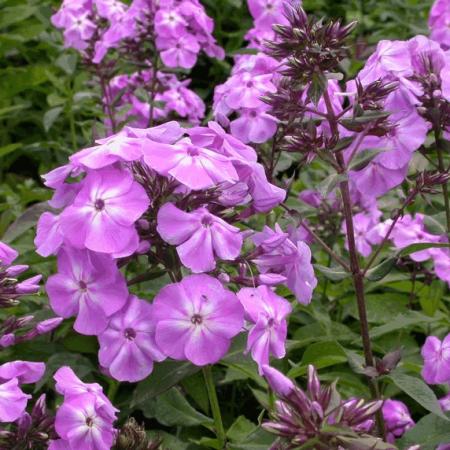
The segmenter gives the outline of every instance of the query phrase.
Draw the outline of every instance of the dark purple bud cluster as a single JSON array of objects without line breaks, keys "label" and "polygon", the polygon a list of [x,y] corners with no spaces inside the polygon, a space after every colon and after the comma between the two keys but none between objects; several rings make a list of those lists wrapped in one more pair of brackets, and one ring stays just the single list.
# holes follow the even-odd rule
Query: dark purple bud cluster
[{"label": "dark purple bud cluster", "polygon": [[380,439],[369,435],[374,425],[374,415],[382,407],[382,401],[367,402],[362,399],[356,399],[342,400],[336,389],[335,383],[329,386],[321,386],[316,370],[313,366],[308,366],[307,390],[303,391],[298,385],[290,385],[287,381],[282,379],[283,375],[272,373],[267,379],[280,398],[276,403],[275,411],[270,421],[264,423],[263,427],[267,430],[281,436],[270,450],[294,449],[306,444],[312,444],[314,449],[325,450],[348,448],[356,448],[357,442],[371,443],[374,448],[389,448]]},{"label": "dark purple bud cluster", "polygon": [[277,40],[265,43],[268,53],[273,57],[280,60],[287,60],[282,74],[304,83],[310,81],[312,77],[320,72],[334,71],[339,63],[348,53],[345,41],[356,26],[356,21],[344,26],[338,21],[331,21],[325,23],[321,20],[315,20],[308,17],[300,4],[290,5],[286,3],[285,8],[285,14],[289,25],[277,25],[273,27],[277,36]]}]

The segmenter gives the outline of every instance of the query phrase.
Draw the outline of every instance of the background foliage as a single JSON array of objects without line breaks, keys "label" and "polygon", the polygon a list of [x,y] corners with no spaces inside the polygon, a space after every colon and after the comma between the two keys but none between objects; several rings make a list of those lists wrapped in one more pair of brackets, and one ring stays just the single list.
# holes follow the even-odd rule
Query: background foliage
[{"label": "background foliage", "polygon": [[[45,277],[54,271],[54,260],[41,258],[33,252],[34,225],[50,193],[43,187],[39,175],[63,163],[74,150],[88,146],[101,132],[100,94],[92,85],[75,52],[63,50],[60,32],[52,27],[48,19],[59,3],[49,0],[0,0],[0,239],[20,250],[22,260]],[[95,338],[75,334],[68,323],[52,337],[17,346],[0,354],[1,362],[13,359],[48,360],[48,374],[35,389],[51,392],[51,373],[62,364],[70,364],[80,376],[95,379],[106,386],[124,418],[132,412],[140,420],[146,420],[148,429],[166,430],[165,445],[172,450],[198,448],[205,429],[211,429],[207,394],[199,372],[191,364],[168,361],[158,364],[151,378],[137,385],[118,385],[97,371],[97,344]],[[411,279],[408,274],[393,271],[384,279],[382,266],[373,275],[367,289],[367,301],[375,352],[382,354],[403,347],[403,368],[409,372],[394,372],[387,381],[385,395],[405,399],[415,418],[437,409],[437,400],[424,383],[417,388],[418,379],[410,374],[420,374],[421,362],[419,349],[430,329],[450,328],[448,309],[450,298],[443,282]],[[350,279],[340,280],[339,271],[329,270],[320,280],[313,302],[306,308],[298,304],[290,320],[289,352],[284,371],[295,377],[304,375],[308,364],[312,363],[320,370],[321,380],[331,381],[338,377],[341,394],[367,396],[367,387],[357,373],[362,366],[356,308]],[[349,76],[354,75],[380,39],[405,39],[427,31],[426,21],[431,4],[428,0],[304,0],[304,9],[318,16],[339,17],[346,22],[357,19],[360,25],[353,37],[353,58],[344,62],[344,69]],[[266,449],[273,438],[256,428],[262,407],[271,401],[264,381],[257,375],[255,363],[241,354],[245,342],[235,342],[235,348],[223,361],[224,370],[216,372],[224,418],[233,449]],[[232,66],[232,56],[245,46],[244,35],[251,26],[251,19],[243,0],[202,0],[215,22],[215,37],[228,54],[225,61],[211,60],[203,56],[192,73],[192,86],[207,103],[211,100],[214,86],[225,81]],[[46,298],[44,294],[22,303],[20,314],[32,313],[43,318],[50,315]],[[430,430],[425,416],[420,425],[430,434],[429,448],[434,448],[432,440],[450,440],[448,429],[433,422],[435,429]],[[137,289],[152,296],[166,280],[162,278],[156,282],[142,283]],[[309,173],[301,173],[293,189],[298,190],[314,181]],[[317,263],[327,267],[327,255],[315,252]],[[405,444],[414,442],[414,436],[404,437]],[[266,219],[273,223],[277,217],[271,216]]]}]

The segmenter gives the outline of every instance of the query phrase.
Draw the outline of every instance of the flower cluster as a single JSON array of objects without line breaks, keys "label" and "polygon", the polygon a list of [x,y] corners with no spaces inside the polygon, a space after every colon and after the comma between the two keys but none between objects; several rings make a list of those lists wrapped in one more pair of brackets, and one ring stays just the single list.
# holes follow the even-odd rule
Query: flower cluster
[{"label": "flower cluster", "polygon": [[[370,56],[365,66],[358,75],[357,83],[349,83],[347,95],[354,96],[356,104],[360,95],[357,87],[359,83],[366,88],[381,80],[386,83],[397,83],[397,88],[387,95],[383,103],[383,109],[389,112],[388,131],[382,137],[371,131],[366,132],[364,139],[358,143],[358,152],[375,148],[383,150],[362,170],[350,172],[350,176],[355,190],[363,197],[379,197],[398,185],[405,179],[413,153],[421,148],[431,127],[436,125],[436,119],[439,126],[448,127],[448,98],[446,94],[447,77],[446,72],[450,59],[437,43],[423,36],[417,36],[407,41],[380,41],[374,54]],[[355,154],[355,148],[351,146],[347,151],[347,155]],[[432,111],[440,110],[438,115]]]},{"label": "flower cluster", "polygon": [[80,448],[106,450],[110,450],[116,437],[116,431],[113,426],[116,419],[117,410],[103,393],[102,387],[96,383],[87,384],[81,381],[69,367],[62,367],[53,375],[56,382],[56,391],[64,397],[64,401],[57,411],[55,419],[55,429],[60,439],[52,440],[49,446],[49,450],[63,450],[69,448]]},{"label": "flower cluster", "polygon": [[[198,124],[199,120],[205,116],[205,106],[203,100],[193,91],[189,87],[190,80],[181,81],[173,74],[166,74],[159,71],[156,75],[154,102],[152,114],[155,121],[161,121],[168,120],[175,116],[181,117],[191,124]],[[110,80],[110,96],[118,100],[116,104],[119,109],[118,117],[122,122],[126,122],[131,126],[139,128],[146,128],[149,122],[151,105],[148,96],[148,92],[152,85],[154,77],[152,70],[143,70],[130,75],[119,75]],[[108,123],[110,129],[112,124]]]},{"label": "flower cluster", "polygon": [[279,23],[285,23],[286,19],[283,13],[283,0],[248,0],[248,7],[254,19],[254,27],[247,33],[246,38],[250,41],[248,47],[252,49],[258,49],[257,54],[245,54],[236,56],[231,75],[225,83],[215,87],[213,108],[215,117],[222,125],[230,128],[231,133],[243,142],[262,143],[266,142],[275,135],[277,128],[277,119],[270,114],[270,106],[263,101],[263,97],[267,94],[276,92],[280,77],[278,73],[280,63],[262,52],[265,39],[274,39],[273,25]]},{"label": "flower cluster", "polygon": [[89,48],[93,51],[93,62],[97,64],[101,62],[109,50],[127,44],[138,44],[148,35],[150,28],[155,35],[157,48],[165,65],[172,67],[192,68],[195,64],[198,53],[203,49],[209,56],[223,58],[223,50],[217,46],[212,35],[213,27],[213,20],[206,15],[205,10],[197,0],[170,1],[160,2],[152,0],[134,0],[129,6],[121,1],[117,0],[84,0],[80,1],[64,0],[58,12],[52,16],[52,25],[64,30],[65,47],[71,47],[83,52]]},{"label": "flower cluster", "polygon": [[[208,16],[198,0],[177,0],[161,2],[154,0],[136,0],[128,5],[119,0],[65,0],[57,13],[52,16],[52,23],[57,27],[63,29],[65,46],[77,49],[83,57],[83,63],[95,77],[101,89],[106,127],[113,132],[119,130],[121,124],[128,123],[142,128],[175,115],[195,124],[204,116],[205,106],[199,96],[188,87],[190,80],[178,78],[173,72],[174,68],[190,69],[195,65],[200,51],[204,51],[208,56],[223,59],[225,51],[218,47],[212,34],[214,26],[212,19]],[[123,61],[135,68],[135,72],[129,75],[129,67],[122,68]]]},{"label": "flower cluster", "polygon": [[[276,403],[275,410],[270,421],[263,423],[263,428],[281,437],[274,445],[272,450],[285,449],[293,449],[306,444],[313,444],[315,448],[322,449],[357,448],[358,438],[364,438],[368,448],[376,448],[381,439],[369,435],[374,425],[374,415],[382,406],[382,401],[366,402],[361,399],[354,399],[342,400],[339,395],[334,385],[325,387],[321,385],[315,368],[311,364],[308,368],[307,388],[306,392],[296,385],[288,378],[274,368],[263,366],[264,375],[273,390],[279,398]],[[336,432],[331,433],[327,432],[327,427],[331,425]]]},{"label": "flower cluster", "polygon": [[[57,253],[58,273],[50,276],[46,285],[52,309],[64,318],[75,317],[74,328],[79,333],[97,336],[100,344],[99,360],[103,369],[117,380],[135,382],[150,375],[154,362],[165,358],[186,359],[200,366],[216,362],[226,354],[232,338],[244,329],[244,311],[249,324],[248,349],[260,366],[269,363],[269,354],[282,358],[287,332],[286,319],[291,309],[289,304],[267,287],[285,283],[302,303],[308,303],[317,283],[311,263],[311,252],[298,233],[285,234],[278,225],[275,232],[268,228],[261,233],[243,232],[234,223],[260,212],[269,211],[284,200],[285,191],[269,182],[254,150],[227,133],[214,121],[206,127],[183,128],[175,121],[156,127],[141,130],[129,127],[70,157],[70,163],[45,175],[45,183],[56,191],[49,204],[62,210],[59,214],[44,213],[38,223],[36,242],[38,252],[44,256]],[[162,266],[174,281],[162,289],[152,304],[129,294],[126,280],[119,268],[133,261],[139,262],[140,255],[145,255],[151,266],[150,271]],[[231,281],[240,289],[238,296],[224,287],[217,277],[223,282]],[[255,247],[247,254],[242,252],[246,237]],[[183,278],[182,267],[194,274]],[[246,268],[254,266],[251,277],[246,276]]]}]

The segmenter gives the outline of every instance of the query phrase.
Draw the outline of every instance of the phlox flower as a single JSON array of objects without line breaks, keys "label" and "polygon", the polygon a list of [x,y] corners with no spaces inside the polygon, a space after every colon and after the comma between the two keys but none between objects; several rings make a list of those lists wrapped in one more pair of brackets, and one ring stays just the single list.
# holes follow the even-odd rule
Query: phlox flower
[{"label": "phlox flower", "polygon": [[383,402],[382,412],[386,427],[387,435],[387,441],[391,443],[395,443],[395,440],[402,436],[407,430],[413,427],[415,423],[412,419],[408,409],[404,403],[400,401],[387,399]]},{"label": "phlox flower", "polygon": [[428,23],[431,30],[431,39],[437,42],[441,45],[444,50],[450,48],[450,5],[448,0],[436,0],[433,5],[430,12],[429,19]]},{"label": "phlox flower", "polygon": [[34,243],[36,247],[36,252],[40,255],[44,257],[54,254],[57,252],[63,243],[64,239],[60,224],[60,216],[57,216],[49,212],[45,212],[40,217],[37,224],[37,231]]},{"label": "phlox flower", "polygon": [[210,276],[201,274],[186,277],[180,282],[167,285],[156,296],[153,304],[156,323],[156,342],[160,349],[168,356],[177,360],[188,360],[199,366],[216,363],[227,353],[232,339],[242,330],[244,313],[243,309],[235,294],[224,288],[218,280]]},{"label": "phlox flower", "polygon": [[6,266],[11,264],[18,256],[18,252],[6,244],[0,241],[0,265]]},{"label": "phlox flower", "polygon": [[127,256],[133,253],[138,248],[138,236],[134,224],[148,208],[149,200],[143,187],[134,181],[130,172],[113,168],[106,168],[101,170],[89,172],[83,183],[83,187],[75,198],[71,206],[65,209],[61,216],[61,225],[64,236],[72,245],[78,248],[86,248],[98,252]]},{"label": "phlox flower", "polygon": [[267,141],[276,134],[278,120],[264,110],[269,109],[264,107],[260,109],[243,109],[240,114],[239,118],[233,120],[230,124],[230,129],[233,135],[245,143],[251,142],[258,143],[263,143]]},{"label": "phlox flower", "polygon": [[160,50],[161,59],[166,66],[171,68],[180,67],[186,69],[191,69],[196,64],[197,56],[201,49],[201,48],[197,40],[192,35],[186,34],[177,38],[169,38],[166,36],[157,37],[156,43],[158,50]]},{"label": "phlox flower", "polygon": [[14,422],[24,413],[28,400],[32,397],[24,393],[19,386],[19,382],[17,378],[12,378],[10,380],[0,384],[0,422]]},{"label": "phlox flower", "polygon": [[145,378],[152,372],[154,360],[159,361],[165,360],[165,356],[159,349],[154,340],[155,326],[152,311],[152,305],[131,295],[123,309],[111,316],[107,327],[98,337],[100,346],[99,361],[102,366],[108,369],[111,376],[120,381],[136,382]]},{"label": "phlox flower", "polygon": [[448,382],[450,379],[450,334],[448,334],[442,341],[438,338],[434,336],[428,336],[421,350],[421,353],[424,360],[424,365],[422,371],[422,375],[425,381],[430,384],[439,384]]},{"label": "phlox flower", "polygon": [[16,361],[13,361],[0,365],[0,382],[4,382],[11,379],[16,378],[20,384],[28,384],[37,382],[41,379],[45,371],[45,363],[40,362]]},{"label": "phlox flower", "polygon": [[[424,217],[422,214],[416,214],[414,218],[410,215],[403,216],[397,223],[391,235],[391,238],[395,246],[400,249],[416,243],[439,243],[441,240],[441,236],[430,234],[425,230]],[[431,248],[412,253],[410,256],[414,261],[421,262],[432,258],[435,253],[435,249]]]},{"label": "phlox flower", "polygon": [[112,415],[118,411],[110,402],[103,392],[103,388],[97,383],[85,383],[81,380],[78,377],[72,369],[67,366],[63,366],[56,371],[53,377],[56,382],[55,388],[58,393],[64,396],[65,399],[75,398],[87,394],[91,394],[95,395],[99,403],[106,406],[110,414]]},{"label": "phlox flower", "polygon": [[98,399],[96,395],[89,393],[65,399],[63,404],[57,409],[55,420],[55,429],[58,434],[70,449],[103,450],[110,450],[113,444],[115,437],[115,431],[113,424],[116,418],[104,403]]},{"label": "phlox flower", "polygon": [[238,298],[243,306],[245,311],[246,317],[253,325],[249,331],[247,346],[247,351],[251,351],[252,357],[257,363],[261,374],[262,374],[262,367],[269,364],[269,355],[272,354],[277,358],[283,358],[285,355],[285,343],[287,335],[287,323],[286,318],[292,309],[290,303],[281,297],[277,295],[268,287],[263,285],[256,288],[243,288],[237,294]]},{"label": "phlox flower", "polygon": [[194,190],[199,190],[212,187],[222,182],[229,181],[229,182],[238,181],[238,176],[234,167],[230,159],[210,149],[194,145],[189,139],[186,138],[173,145],[155,144],[149,143],[144,150],[144,160],[146,164],[164,176],[171,176],[187,187]]},{"label": "phlox flower", "polygon": [[25,394],[18,385],[23,384],[33,383],[37,381],[42,377],[45,370],[45,364],[39,362],[13,361],[0,365],[0,422],[13,422],[20,418],[24,412],[28,401],[32,396]]},{"label": "phlox flower", "polygon": [[171,203],[167,203],[158,211],[157,222],[157,231],[166,242],[177,246],[177,252],[182,263],[194,272],[207,272],[212,270],[216,267],[215,256],[225,260],[234,260],[239,256],[243,240],[240,229],[229,224],[222,219],[212,214],[205,208],[200,208],[189,213],[181,210]]},{"label": "phlox flower", "polygon": [[450,253],[447,249],[443,249],[440,248],[436,249],[430,249],[434,263],[434,270],[437,277],[446,282],[450,287]]},{"label": "phlox flower", "polygon": [[316,286],[317,282],[311,262],[311,252],[308,246],[302,240],[295,243],[288,238],[288,234],[283,232],[277,223],[274,231],[266,226],[262,232],[257,233],[252,237],[253,241],[261,250],[259,254],[253,261],[262,273],[276,273],[282,275],[286,278],[286,284],[292,291],[295,295],[298,301],[303,304],[309,304],[312,298],[312,293]]},{"label": "phlox flower", "polygon": [[68,247],[64,247],[58,254],[58,273],[49,277],[46,286],[52,309],[59,315],[66,318],[76,316],[74,327],[79,333],[93,335],[101,333],[106,327],[108,322],[107,318],[123,307],[128,296],[128,292],[124,278],[118,270],[115,263],[109,256],[94,253],[87,250],[79,250]]}]

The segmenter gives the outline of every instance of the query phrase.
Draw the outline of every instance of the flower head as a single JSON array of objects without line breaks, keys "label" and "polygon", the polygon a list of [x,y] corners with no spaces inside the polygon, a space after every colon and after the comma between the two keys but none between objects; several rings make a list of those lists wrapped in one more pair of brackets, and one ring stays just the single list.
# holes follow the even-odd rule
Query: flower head
[{"label": "flower head", "polygon": [[247,350],[251,351],[252,357],[258,364],[261,373],[262,367],[269,364],[269,355],[272,354],[277,358],[281,358],[285,356],[285,343],[287,335],[287,324],[286,317],[291,311],[291,306],[289,302],[274,293],[269,287],[263,285],[256,288],[243,288],[237,294],[238,297],[245,310],[246,318],[254,325],[250,328],[247,344]]},{"label": "flower head", "polygon": [[85,250],[79,250],[68,247],[64,247],[58,254],[58,273],[49,277],[46,286],[52,308],[58,315],[66,318],[76,316],[74,327],[81,334],[100,334],[106,327],[108,322],[107,318],[123,307],[128,297],[128,291],[123,277],[110,257]]},{"label": "flower head", "polygon": [[157,226],[158,233],[165,241],[173,245],[177,245],[177,251],[182,263],[194,272],[207,272],[213,270],[216,265],[214,256],[227,260],[233,260],[237,258],[241,249],[243,239],[239,229],[229,224],[222,219],[212,214],[205,208],[200,208],[189,213],[182,211],[171,203],[167,203],[158,211]]},{"label": "flower head", "polygon": [[434,384],[447,383],[450,379],[450,334],[448,334],[442,341],[438,338],[434,336],[428,336],[422,348],[421,353],[424,360],[424,365],[422,371],[422,376],[427,383]]},{"label": "flower head", "polygon": [[227,353],[232,338],[240,332],[243,326],[243,309],[236,296],[232,292],[225,289],[218,280],[207,275],[192,275],[184,278],[181,282],[167,285],[159,292],[154,301],[154,314],[156,322],[156,342],[160,349],[169,357],[179,360],[188,360],[199,366],[216,363]]},{"label": "flower head", "polygon": [[151,304],[130,295],[125,306],[109,318],[108,326],[98,337],[100,345],[99,360],[101,365],[107,368],[112,377],[120,381],[136,382],[145,378],[152,372],[154,360],[161,361],[166,358],[156,345],[154,336],[155,328]]}]

